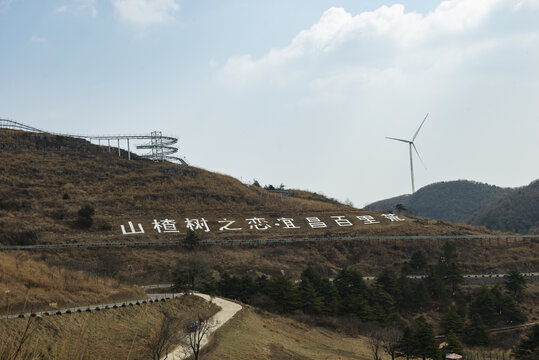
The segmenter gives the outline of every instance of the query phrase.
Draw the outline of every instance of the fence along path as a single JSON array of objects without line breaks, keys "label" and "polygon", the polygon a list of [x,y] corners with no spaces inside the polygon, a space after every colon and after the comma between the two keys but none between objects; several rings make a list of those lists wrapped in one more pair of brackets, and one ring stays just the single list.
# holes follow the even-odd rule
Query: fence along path
[{"label": "fence along path", "polygon": [[[432,241],[455,240],[476,240],[489,243],[485,245],[492,245],[492,240],[499,245],[512,243],[539,240],[539,234],[537,235],[462,235],[440,236],[370,236],[348,237],[325,237],[303,238],[254,239],[218,240],[202,240],[197,243],[199,245],[227,245],[256,244],[293,243],[333,241],[377,241],[381,242],[386,241],[413,240],[427,240]],[[82,248],[105,247],[140,247],[163,246],[184,246],[189,245],[181,241],[154,241],[150,242],[123,241],[119,242],[93,243],[73,243],[51,244],[27,245],[0,245],[0,250],[20,250],[43,249]]]}]

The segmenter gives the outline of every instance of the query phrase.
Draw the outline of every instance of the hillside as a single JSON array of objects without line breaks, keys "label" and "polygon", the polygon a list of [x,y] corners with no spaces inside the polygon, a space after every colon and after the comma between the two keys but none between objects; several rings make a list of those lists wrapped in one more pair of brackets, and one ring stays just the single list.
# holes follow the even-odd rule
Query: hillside
[{"label": "hillside", "polygon": [[405,206],[404,214],[411,214],[423,217],[460,223],[484,226],[490,229],[526,233],[530,231],[539,219],[539,198],[536,182],[524,187],[515,189],[499,187],[482,183],[463,180],[442,182],[425,186],[412,195],[404,195],[376,202],[365,207],[366,210],[386,210],[395,209],[396,204],[401,204]]},{"label": "hillside", "polygon": [[472,216],[469,222],[470,224],[483,225],[489,228],[494,229],[524,233],[528,232],[533,233],[539,233],[539,179],[527,186],[517,189],[501,199],[488,205],[477,212]]},{"label": "hillside", "polygon": [[[442,225],[420,224],[410,219],[402,222],[388,220],[375,213],[360,210],[335,202],[317,194],[295,190],[287,191],[291,196],[276,194],[258,187],[245,185],[232,177],[210,172],[199,168],[182,166],[166,162],[158,163],[147,160],[129,160],[82,140],[50,135],[1,130],[0,146],[3,160],[0,166],[0,243],[8,244],[25,243],[92,242],[92,241],[177,239],[187,232],[186,219],[205,219],[208,226],[200,226],[198,233],[203,238],[218,239],[256,237],[325,236],[340,234],[352,235],[363,234],[420,234],[473,233],[481,230],[448,224]],[[77,225],[77,211],[86,204],[95,209],[94,225],[86,230]],[[376,216],[376,223],[366,225],[356,219],[353,226],[339,226],[330,216],[359,216]],[[154,220],[176,220],[178,234],[155,231]],[[145,233],[127,238],[120,230],[121,225],[128,226],[128,221],[141,225],[146,229]],[[254,217],[263,218],[268,221],[266,228],[250,226],[247,220]],[[306,221],[306,217],[317,217],[328,226],[314,229]],[[294,227],[278,226],[277,218],[294,218]],[[220,231],[224,219],[237,221],[230,227],[235,231]]]},{"label": "hillside", "polygon": [[[3,160],[0,164],[0,244],[13,245],[155,241],[183,241],[187,232],[187,219],[207,220],[207,224],[194,229],[202,240],[352,236],[363,235],[436,235],[493,234],[483,228],[400,215],[401,222],[382,217],[382,213],[355,209],[313,193],[297,190],[287,190],[291,197],[243,184],[236,179],[195,167],[141,160],[127,160],[124,152],[119,158],[116,151],[108,152],[106,147],[93,145],[83,140],[43,134],[0,130],[0,154]],[[435,254],[441,243],[426,239],[422,241],[395,242],[341,241],[287,245],[212,246],[194,249],[173,246],[148,248],[44,250],[27,253],[32,257],[53,266],[83,271],[141,285],[170,281],[172,268],[178,259],[199,256],[216,265],[217,270],[274,274],[285,271],[294,277],[308,265],[320,265],[328,275],[345,266],[355,266],[366,274],[373,274],[390,264],[396,268],[418,247]],[[535,267],[537,260],[532,258],[524,267],[521,262],[529,256],[529,246],[516,244],[509,252],[497,247],[485,247],[488,243],[464,241],[456,242],[463,247],[465,270],[472,271],[483,268],[504,269],[518,262],[524,270]],[[78,224],[78,211],[87,204],[95,210],[92,226],[85,228]],[[158,231],[153,222],[175,219],[177,232]],[[121,225],[128,229],[130,220],[138,231],[138,223],[145,229],[144,233],[123,235]],[[233,231],[219,230],[225,219],[234,220]],[[317,217],[317,224],[326,227],[311,227],[306,219]],[[336,223],[335,216],[351,221],[344,227]],[[267,221],[254,225],[246,221],[255,217]],[[356,216],[372,217],[375,223],[369,224]],[[293,227],[287,227],[282,218],[293,219]]]}]

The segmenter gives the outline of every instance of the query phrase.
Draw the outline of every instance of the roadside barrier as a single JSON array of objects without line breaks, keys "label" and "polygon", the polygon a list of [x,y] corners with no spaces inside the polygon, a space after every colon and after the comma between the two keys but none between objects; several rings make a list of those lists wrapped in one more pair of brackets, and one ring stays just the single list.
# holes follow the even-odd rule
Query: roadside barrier
[{"label": "roadside barrier", "polygon": [[182,294],[179,293],[169,293],[165,294],[149,294],[147,299],[142,299],[122,302],[105,304],[101,304],[55,310],[45,311],[6,315],[0,316],[0,319],[14,319],[19,318],[40,317],[58,315],[77,313],[97,311],[112,309],[125,308],[129,306],[133,307],[136,306],[140,306],[143,304],[149,304],[157,302],[165,302],[165,301],[177,298]]},{"label": "roadside barrier", "polygon": [[[529,240],[539,240],[539,235],[458,235],[430,236],[370,236],[348,237],[325,237],[303,238],[254,239],[218,240],[201,240],[196,245],[245,245],[288,243],[303,243],[331,241],[374,241],[372,242],[392,241],[396,244],[400,240],[425,240],[432,241],[455,240],[479,240],[482,245],[492,245],[493,239],[497,245],[501,245],[505,241],[506,244]],[[192,246],[182,241],[134,242],[129,242],[123,241],[121,242],[91,243],[74,243],[52,244],[26,245],[0,245],[0,250],[21,250],[44,249],[53,249],[111,247],[141,247],[164,246]]]}]

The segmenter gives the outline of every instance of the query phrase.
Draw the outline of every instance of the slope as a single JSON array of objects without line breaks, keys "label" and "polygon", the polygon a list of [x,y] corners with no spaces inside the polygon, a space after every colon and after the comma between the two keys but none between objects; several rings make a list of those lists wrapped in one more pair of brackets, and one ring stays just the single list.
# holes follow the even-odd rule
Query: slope
[{"label": "slope", "polygon": [[539,179],[526,186],[517,189],[501,199],[481,209],[473,215],[469,222],[470,224],[483,225],[489,228],[505,231],[511,231],[523,233],[539,233]]},{"label": "slope", "polygon": [[[395,209],[396,204],[402,204],[407,208],[406,213],[429,218],[461,223],[469,223],[470,219],[478,211],[514,192],[514,189],[502,188],[482,183],[464,180],[456,180],[458,181],[440,182],[429,185],[422,188],[412,195],[404,195],[376,202],[368,205],[364,209],[371,210],[378,210]],[[482,223],[476,223],[476,225],[487,225]]]}]

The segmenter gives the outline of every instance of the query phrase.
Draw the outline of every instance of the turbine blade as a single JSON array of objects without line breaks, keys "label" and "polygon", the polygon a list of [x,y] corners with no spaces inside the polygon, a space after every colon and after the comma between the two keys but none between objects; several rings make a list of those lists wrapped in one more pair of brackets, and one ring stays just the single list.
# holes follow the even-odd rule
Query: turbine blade
[{"label": "turbine blade", "polygon": [[426,170],[426,167],[416,147],[414,143],[412,143],[412,145],[415,151],[423,166]]},{"label": "turbine blade", "polygon": [[407,143],[411,143],[410,141],[402,139],[394,138],[390,137],[386,137],[386,139],[389,139],[403,142]]},{"label": "turbine blade", "polygon": [[428,112],[425,117],[420,126],[415,133],[411,141],[413,142],[417,136],[420,130],[427,118],[429,114]]}]

